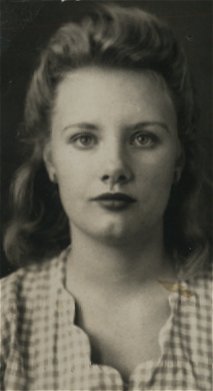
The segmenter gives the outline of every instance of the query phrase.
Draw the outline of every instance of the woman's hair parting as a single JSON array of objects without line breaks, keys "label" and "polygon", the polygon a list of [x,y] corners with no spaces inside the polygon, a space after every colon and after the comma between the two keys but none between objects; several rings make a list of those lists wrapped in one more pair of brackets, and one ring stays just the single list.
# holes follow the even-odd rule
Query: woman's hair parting
[{"label": "woman's hair parting", "polygon": [[113,4],[97,4],[78,22],[68,22],[56,31],[41,53],[38,63],[31,80],[26,98],[22,138],[28,151],[25,163],[17,170],[11,187],[12,203],[12,217],[6,231],[5,240],[5,251],[9,259],[19,265],[25,264],[30,261],[41,260],[55,255],[70,243],[68,220],[60,202],[57,184],[50,182],[43,161],[43,148],[50,135],[51,129],[51,118],[57,87],[69,71],[90,65],[113,68],[150,71],[165,81],[174,103],[177,115],[179,137],[185,153],[185,164],[180,181],[172,187],[169,204],[165,214],[165,244],[172,257],[192,270],[204,265],[208,258],[210,238],[208,236],[208,226],[202,198],[202,170],[198,158],[199,154],[195,124],[195,111],[192,87],[184,54],[171,29],[156,17],[139,8],[123,7]]}]

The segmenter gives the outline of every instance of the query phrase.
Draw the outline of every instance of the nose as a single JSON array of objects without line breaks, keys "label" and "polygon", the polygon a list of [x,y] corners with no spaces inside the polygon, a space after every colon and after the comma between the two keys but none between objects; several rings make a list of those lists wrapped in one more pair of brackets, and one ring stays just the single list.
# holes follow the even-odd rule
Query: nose
[{"label": "nose", "polygon": [[107,150],[105,153],[106,158],[104,160],[104,167],[102,170],[101,180],[106,184],[108,184],[111,188],[117,184],[122,185],[127,183],[131,181],[133,177],[133,175],[132,170],[128,161],[128,157],[126,156],[125,155],[125,151],[114,151],[113,153],[112,147],[109,152]]}]

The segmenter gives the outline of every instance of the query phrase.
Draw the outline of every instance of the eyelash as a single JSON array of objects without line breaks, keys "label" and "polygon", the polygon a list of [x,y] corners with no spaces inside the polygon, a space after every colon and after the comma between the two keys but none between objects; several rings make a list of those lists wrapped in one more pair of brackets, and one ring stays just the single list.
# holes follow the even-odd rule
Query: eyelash
[{"label": "eyelash", "polygon": [[76,145],[80,148],[89,148],[90,146],[89,144],[89,146],[85,144],[78,144],[78,142],[84,138],[91,138],[89,139],[94,141],[93,142],[91,146],[95,145],[97,142],[96,138],[93,134],[85,132],[81,132],[83,133],[76,134],[73,136],[69,138],[69,142]]},{"label": "eyelash", "polygon": [[[150,148],[155,146],[159,140],[156,134],[154,134],[150,132],[138,132],[131,135],[130,140],[129,142],[131,146],[138,148]],[[96,145],[98,143],[98,139],[97,138],[94,134],[86,132],[82,132],[74,135],[69,138],[68,142],[75,145],[80,149],[89,149]],[[141,137],[147,139],[147,142],[143,143],[137,142],[137,138],[138,138]],[[89,140],[91,141],[88,143],[82,143],[82,138],[87,138],[87,142]]]},{"label": "eyelash", "polygon": [[148,147],[146,148],[152,147],[157,144],[157,143],[159,140],[156,134],[154,134],[150,132],[138,132],[134,134],[133,134],[130,139],[130,144],[133,145],[135,140],[137,140],[137,136],[138,138],[141,137],[147,139],[148,142],[142,143],[136,144],[135,146],[140,148],[141,147]]}]

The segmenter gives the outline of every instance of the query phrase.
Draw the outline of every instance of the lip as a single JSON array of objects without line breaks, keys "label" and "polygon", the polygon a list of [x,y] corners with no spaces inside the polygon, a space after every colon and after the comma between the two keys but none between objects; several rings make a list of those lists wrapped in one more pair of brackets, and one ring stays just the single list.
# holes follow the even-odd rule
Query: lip
[{"label": "lip", "polygon": [[116,201],[121,202],[132,203],[136,202],[136,199],[124,193],[120,193],[116,192],[118,193],[104,193],[96,197],[91,199],[93,201]]},{"label": "lip", "polygon": [[97,202],[102,208],[111,212],[118,212],[126,210],[131,207],[132,204],[136,202],[136,199],[124,193],[105,193],[91,199],[91,201]]}]

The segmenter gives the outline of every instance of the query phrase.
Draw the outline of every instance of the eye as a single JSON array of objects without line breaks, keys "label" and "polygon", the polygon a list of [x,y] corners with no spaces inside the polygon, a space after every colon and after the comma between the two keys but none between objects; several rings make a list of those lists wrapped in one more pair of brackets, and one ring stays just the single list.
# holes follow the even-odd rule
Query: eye
[{"label": "eye", "polygon": [[155,134],[142,132],[137,132],[137,133],[132,135],[130,139],[130,144],[137,147],[150,147],[154,146],[157,142],[157,137]]},{"label": "eye", "polygon": [[92,147],[96,144],[97,141],[95,135],[94,135],[90,133],[78,133],[80,134],[73,135],[69,140],[69,142],[73,144],[77,147],[81,149],[88,149]]}]

